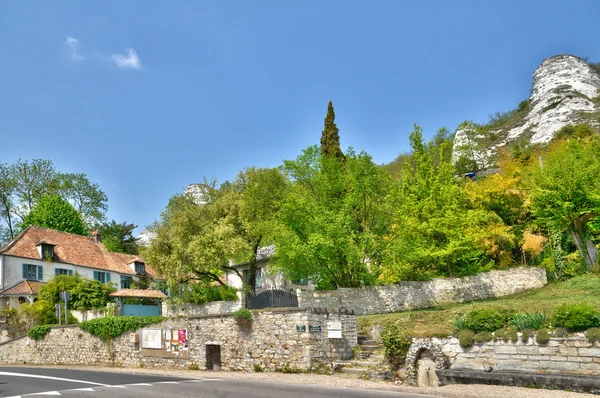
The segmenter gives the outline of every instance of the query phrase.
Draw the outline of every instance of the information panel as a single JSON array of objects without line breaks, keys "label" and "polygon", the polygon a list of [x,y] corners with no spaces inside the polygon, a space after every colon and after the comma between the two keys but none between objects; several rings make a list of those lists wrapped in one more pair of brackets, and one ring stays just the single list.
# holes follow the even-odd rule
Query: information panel
[{"label": "information panel", "polygon": [[327,322],[327,326],[328,338],[333,339],[341,339],[342,337],[342,327],[341,322],[337,322],[333,321],[334,322]]},{"label": "information panel", "polygon": [[162,329],[142,329],[142,348],[155,349],[162,349]]}]

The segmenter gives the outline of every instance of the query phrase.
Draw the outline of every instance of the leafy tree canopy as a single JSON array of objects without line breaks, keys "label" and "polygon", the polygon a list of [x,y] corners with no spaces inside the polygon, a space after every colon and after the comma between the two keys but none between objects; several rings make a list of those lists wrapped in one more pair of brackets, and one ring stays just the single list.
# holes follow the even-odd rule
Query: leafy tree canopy
[{"label": "leafy tree canopy", "polygon": [[37,203],[30,212],[23,220],[22,227],[23,229],[31,225],[82,235],[88,235],[88,230],[79,213],[73,207],[73,206],[56,194],[49,194],[39,199]]},{"label": "leafy tree canopy", "polygon": [[103,244],[109,251],[114,252],[130,254],[138,254],[138,239],[133,234],[134,229],[138,227],[134,224],[125,222],[117,223],[114,219],[110,222],[104,223],[96,227],[101,235]]}]

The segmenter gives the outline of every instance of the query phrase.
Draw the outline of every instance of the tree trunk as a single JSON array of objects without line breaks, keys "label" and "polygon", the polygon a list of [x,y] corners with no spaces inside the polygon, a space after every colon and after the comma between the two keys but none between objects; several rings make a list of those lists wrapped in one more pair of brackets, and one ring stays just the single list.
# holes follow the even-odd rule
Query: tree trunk
[{"label": "tree trunk", "polygon": [[249,290],[249,294],[252,296],[256,295],[256,277],[257,265],[256,267],[258,249],[260,246],[261,237],[259,237],[257,241],[254,243],[252,256],[249,262],[248,279]]},{"label": "tree trunk", "polygon": [[598,252],[593,242],[589,238],[587,232],[587,220],[575,220],[569,230],[571,236],[578,250],[581,257],[585,262],[589,270],[594,264],[595,264]]}]

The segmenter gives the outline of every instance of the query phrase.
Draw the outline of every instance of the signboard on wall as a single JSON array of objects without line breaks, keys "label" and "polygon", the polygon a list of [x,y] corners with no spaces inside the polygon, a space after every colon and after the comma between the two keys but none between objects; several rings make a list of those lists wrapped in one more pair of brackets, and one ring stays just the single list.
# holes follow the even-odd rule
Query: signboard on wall
[{"label": "signboard on wall", "polygon": [[142,348],[155,349],[162,349],[162,329],[142,329]]},{"label": "signboard on wall", "polygon": [[333,322],[327,322],[327,328],[328,338],[333,339],[341,339],[342,337],[342,327],[341,322],[337,322],[331,321]]}]

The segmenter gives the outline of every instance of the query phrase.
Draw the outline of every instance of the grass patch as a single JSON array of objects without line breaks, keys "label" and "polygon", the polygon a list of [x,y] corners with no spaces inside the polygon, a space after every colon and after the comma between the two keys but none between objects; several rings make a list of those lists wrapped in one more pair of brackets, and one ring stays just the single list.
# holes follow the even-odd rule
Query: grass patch
[{"label": "grass patch", "polygon": [[357,317],[358,326],[362,329],[367,329],[375,325],[383,325],[390,321],[402,320],[410,335],[417,337],[447,337],[453,333],[453,322],[462,315],[474,309],[509,310],[519,312],[551,314],[555,308],[564,304],[578,304],[584,302],[600,309],[600,275],[585,274],[569,280],[550,284],[546,287],[510,296],[462,304],[454,304],[419,310],[394,313],[362,316]]}]

